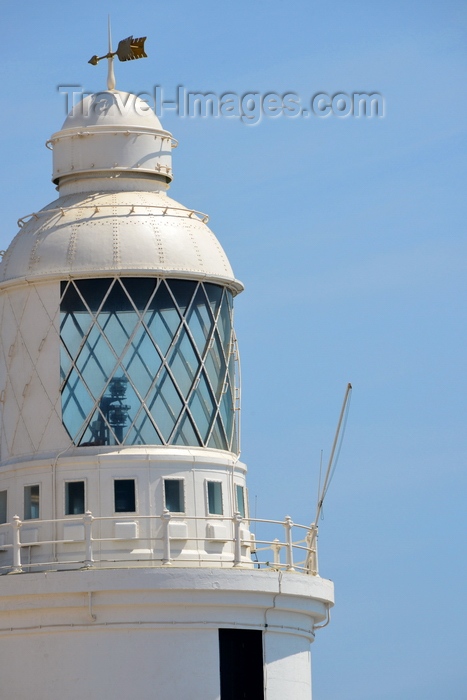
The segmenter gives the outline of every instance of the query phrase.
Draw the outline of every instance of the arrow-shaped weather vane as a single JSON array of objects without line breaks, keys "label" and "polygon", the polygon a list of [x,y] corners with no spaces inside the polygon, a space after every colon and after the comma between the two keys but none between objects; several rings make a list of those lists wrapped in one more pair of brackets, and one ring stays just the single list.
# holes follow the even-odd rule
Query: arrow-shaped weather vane
[{"label": "arrow-shaped weather vane", "polygon": [[94,55],[89,61],[90,64],[95,65],[101,60],[106,58],[108,59],[112,58],[116,55],[120,61],[125,61],[148,57],[144,50],[144,43],[147,37],[136,38],[130,37],[120,41],[116,52],[110,52],[104,56],[100,57]]},{"label": "arrow-shaped weather vane", "polygon": [[115,78],[113,68],[113,60],[116,55],[121,62],[130,60],[134,60],[147,57],[144,48],[144,44],[147,37],[135,38],[132,36],[120,41],[115,52],[112,51],[111,31],[109,16],[108,28],[109,44],[109,52],[104,56],[99,57],[95,54],[88,62],[92,65],[97,65],[100,60],[108,59],[108,77],[107,86],[109,91],[115,89]]}]

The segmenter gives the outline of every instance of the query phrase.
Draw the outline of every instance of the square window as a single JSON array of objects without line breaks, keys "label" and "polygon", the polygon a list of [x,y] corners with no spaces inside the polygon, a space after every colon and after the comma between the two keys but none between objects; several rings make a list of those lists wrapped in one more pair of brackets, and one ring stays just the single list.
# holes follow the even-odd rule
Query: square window
[{"label": "square window", "polygon": [[74,482],[65,482],[65,515],[71,515],[84,514],[85,510],[85,481],[76,481]]},{"label": "square window", "polygon": [[4,491],[0,491],[0,524],[3,524],[7,522],[7,492],[5,489]]},{"label": "square window", "polygon": [[114,481],[114,505],[116,513],[123,513],[136,512],[136,504],[135,483],[135,479],[118,479]]},{"label": "square window", "polygon": [[245,517],[246,512],[245,507],[245,498],[244,487],[240,485],[236,484],[235,490],[236,492],[236,500],[237,510],[243,519]]},{"label": "square window", "polygon": [[24,520],[37,519],[40,515],[40,486],[38,484],[34,485],[24,486]]},{"label": "square window", "polygon": [[172,512],[184,512],[184,484],[182,479],[164,479],[164,495],[165,507]]},{"label": "square window", "polygon": [[208,513],[212,515],[223,515],[222,490],[222,486],[221,482],[213,481],[207,481],[208,507]]}]

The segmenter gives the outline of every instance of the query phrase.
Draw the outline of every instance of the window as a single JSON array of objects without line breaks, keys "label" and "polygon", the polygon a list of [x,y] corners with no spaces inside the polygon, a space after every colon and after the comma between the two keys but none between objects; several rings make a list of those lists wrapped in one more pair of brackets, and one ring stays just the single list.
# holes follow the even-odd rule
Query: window
[{"label": "window", "polygon": [[184,512],[184,484],[182,479],[164,479],[164,495],[165,507],[172,512]]},{"label": "window", "polygon": [[84,481],[65,482],[65,515],[71,515],[84,514],[85,510],[85,485]]},{"label": "window", "polygon": [[135,479],[119,479],[114,481],[114,505],[116,513],[131,512],[136,512]]},{"label": "window", "polygon": [[61,285],[60,320],[61,349],[60,353],[62,421],[74,444],[85,446],[126,444],[131,445],[167,444],[212,447],[218,449],[236,451],[235,360],[232,348],[232,293],[220,285],[190,280],[123,277],[63,281]]},{"label": "window", "polygon": [[7,522],[7,492],[5,489],[4,491],[0,491],[0,524],[3,524]]},{"label": "window", "polygon": [[236,502],[237,510],[240,514],[242,518],[245,518],[246,513],[245,506],[245,502],[244,487],[240,485],[236,484],[235,488],[236,496]]},{"label": "window", "polygon": [[208,506],[208,513],[212,515],[223,515],[222,490],[222,486],[221,482],[213,481],[208,481],[207,484]]},{"label": "window", "polygon": [[39,508],[40,502],[40,485],[30,485],[24,487],[24,520],[36,519],[39,518],[40,512]]},{"label": "window", "polygon": [[221,700],[237,700],[241,698],[245,700],[264,700],[263,649],[262,634],[261,630],[241,629],[219,629],[219,648]]}]

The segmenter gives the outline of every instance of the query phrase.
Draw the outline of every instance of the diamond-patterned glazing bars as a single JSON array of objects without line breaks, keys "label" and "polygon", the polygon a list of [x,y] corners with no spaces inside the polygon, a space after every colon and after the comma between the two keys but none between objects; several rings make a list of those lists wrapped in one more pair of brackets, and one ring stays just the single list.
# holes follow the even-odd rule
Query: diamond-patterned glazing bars
[{"label": "diamond-patterned glazing bars", "polygon": [[203,446],[237,452],[235,352],[232,322],[232,294],[222,286],[186,280],[123,277],[62,281],[60,309],[62,421],[75,445],[151,444]]}]

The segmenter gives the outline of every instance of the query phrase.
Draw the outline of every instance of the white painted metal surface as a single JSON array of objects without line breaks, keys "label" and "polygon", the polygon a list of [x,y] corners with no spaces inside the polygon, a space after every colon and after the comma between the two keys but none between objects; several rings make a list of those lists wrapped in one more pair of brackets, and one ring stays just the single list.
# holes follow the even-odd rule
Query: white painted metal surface
[{"label": "white painted metal surface", "polygon": [[47,143],[53,150],[53,181],[60,184],[66,176],[75,178],[84,174],[105,173],[114,177],[132,171],[138,174],[156,176],[161,183],[169,183],[172,179],[172,164],[171,153],[173,141],[171,133],[165,131],[149,105],[135,95],[118,91],[106,91],[88,96],[71,110],[60,131],[55,133]]},{"label": "white painted metal surface", "polygon": [[97,274],[150,274],[200,279],[227,284],[235,292],[241,291],[243,285],[236,281],[226,255],[212,232],[195,211],[184,207],[160,190],[145,191],[144,182],[138,181],[138,189],[119,191],[119,182],[112,181],[113,190],[105,191],[96,183],[96,191],[68,194],[56,200],[39,212],[30,216],[8,248],[0,266],[0,282],[21,281],[29,282],[36,279],[93,276]]},{"label": "white painted metal surface", "polygon": [[[83,698],[119,698],[137,697],[144,700],[160,697],[166,700],[219,700],[219,671],[218,628],[225,627],[263,630],[267,691],[267,700],[309,700],[311,693],[309,646],[314,637],[313,626],[325,618],[327,606],[332,603],[332,584],[319,578],[265,571],[184,570],[176,569],[117,570],[47,573],[2,577],[2,607],[0,611],[0,661],[2,672],[2,693],[18,699],[33,697],[39,700],[77,700]],[[28,659],[19,675],[17,659]]]}]

